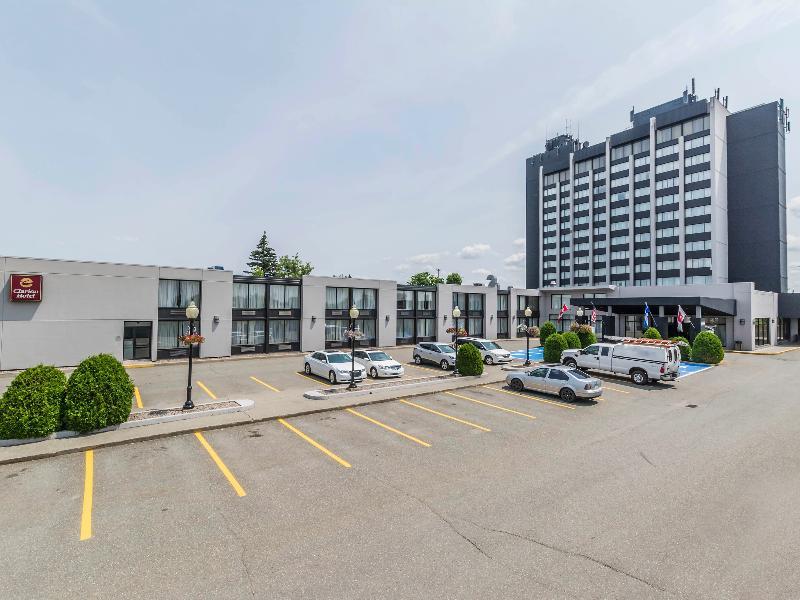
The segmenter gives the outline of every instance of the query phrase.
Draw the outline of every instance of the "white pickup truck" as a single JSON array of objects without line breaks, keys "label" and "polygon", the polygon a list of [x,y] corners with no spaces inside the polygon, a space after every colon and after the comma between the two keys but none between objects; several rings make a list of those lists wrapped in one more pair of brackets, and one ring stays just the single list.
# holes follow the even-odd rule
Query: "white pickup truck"
[{"label": "white pickup truck", "polygon": [[630,338],[618,343],[601,343],[593,344],[582,350],[569,349],[562,352],[561,359],[562,364],[589,370],[597,370],[617,374],[628,375],[635,384],[643,385],[651,381],[673,381],[677,379],[680,365],[680,352],[676,343],[667,340],[634,339]]}]

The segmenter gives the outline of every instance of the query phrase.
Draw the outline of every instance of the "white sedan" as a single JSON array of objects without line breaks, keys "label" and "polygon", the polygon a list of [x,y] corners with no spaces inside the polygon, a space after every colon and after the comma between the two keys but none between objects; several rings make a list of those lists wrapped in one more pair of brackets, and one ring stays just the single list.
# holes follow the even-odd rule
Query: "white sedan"
[{"label": "white sedan", "polygon": [[[304,370],[307,375],[315,375],[326,378],[332,383],[349,382],[351,379],[351,356],[341,351],[319,351],[308,355],[305,358]],[[364,377],[364,369],[357,362],[354,371],[354,377],[355,381],[362,381]]]},{"label": "white sedan", "polygon": [[401,377],[404,373],[404,369],[402,365],[383,351],[371,350],[356,350],[354,354],[356,362],[365,367],[369,376],[373,378],[384,377]]}]

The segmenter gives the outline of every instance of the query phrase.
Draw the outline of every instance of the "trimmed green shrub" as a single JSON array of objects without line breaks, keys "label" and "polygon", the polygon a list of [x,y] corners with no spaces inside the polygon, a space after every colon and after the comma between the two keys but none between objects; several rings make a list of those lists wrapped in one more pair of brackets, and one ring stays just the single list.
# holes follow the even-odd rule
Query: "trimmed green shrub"
[{"label": "trimmed green shrub", "polygon": [[60,424],[60,411],[67,383],[67,379],[63,372],[53,366],[37,365],[18,374],[0,399],[0,439],[17,439],[48,436],[58,429]]},{"label": "trimmed green shrub", "polygon": [[133,383],[121,363],[113,356],[106,354],[99,354],[85,359],[69,377],[64,400],[62,415],[65,428],[81,432],[85,432],[118,424],[126,421],[131,411],[134,388]]},{"label": "trimmed green shrub", "polygon": [[563,334],[564,339],[569,349],[578,349],[582,348],[580,339],[577,333],[570,331]]},{"label": "trimmed green shrub", "polygon": [[676,342],[680,351],[682,361],[687,361],[691,360],[691,346],[689,343],[688,339],[682,336],[675,336],[671,338],[671,341]]},{"label": "trimmed green shrub", "polygon": [[595,334],[590,325],[573,323],[570,328],[571,331],[576,333],[580,341],[580,348],[585,348],[590,345],[598,342]]},{"label": "trimmed green shrub", "polygon": [[724,357],[724,350],[720,339],[712,332],[708,331],[704,331],[696,335],[693,344],[691,353],[692,361],[709,364],[716,364],[722,361]]},{"label": "trimmed green shrub", "polygon": [[539,337],[541,346],[545,346],[546,341],[549,336],[557,332],[555,325],[552,322],[548,321],[541,325],[540,330]]},{"label": "trimmed green shrub", "polygon": [[484,368],[480,352],[476,347],[471,344],[464,344],[459,347],[456,358],[456,366],[459,374],[463,375],[478,376],[482,374]]},{"label": "trimmed green shrub", "polygon": [[567,341],[565,340],[565,336],[559,333],[554,333],[548,337],[544,347],[544,363],[560,363],[562,352],[567,349]]},{"label": "trimmed green shrub", "polygon": [[660,340],[662,337],[658,329],[654,327],[648,327],[643,334],[643,338]]}]

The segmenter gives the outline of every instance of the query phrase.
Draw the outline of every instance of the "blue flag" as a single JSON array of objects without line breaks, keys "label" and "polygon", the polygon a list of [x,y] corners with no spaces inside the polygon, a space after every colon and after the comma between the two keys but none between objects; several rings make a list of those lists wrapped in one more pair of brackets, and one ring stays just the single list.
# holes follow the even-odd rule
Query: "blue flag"
[{"label": "blue flag", "polygon": [[652,314],[646,301],[645,304],[645,309],[644,313],[643,326],[646,330],[649,326],[648,317],[652,316]]}]

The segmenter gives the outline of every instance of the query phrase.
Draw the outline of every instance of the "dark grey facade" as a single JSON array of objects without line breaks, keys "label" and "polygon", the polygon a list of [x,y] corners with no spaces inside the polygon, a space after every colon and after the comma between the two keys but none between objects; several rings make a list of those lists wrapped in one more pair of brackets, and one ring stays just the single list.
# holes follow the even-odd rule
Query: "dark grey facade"
[{"label": "dark grey facade", "polygon": [[729,277],[731,281],[752,281],[759,290],[779,292],[787,292],[786,174],[785,169],[785,140],[783,114],[779,102],[773,102],[731,114],[727,119],[728,149],[728,224],[729,246]]}]

